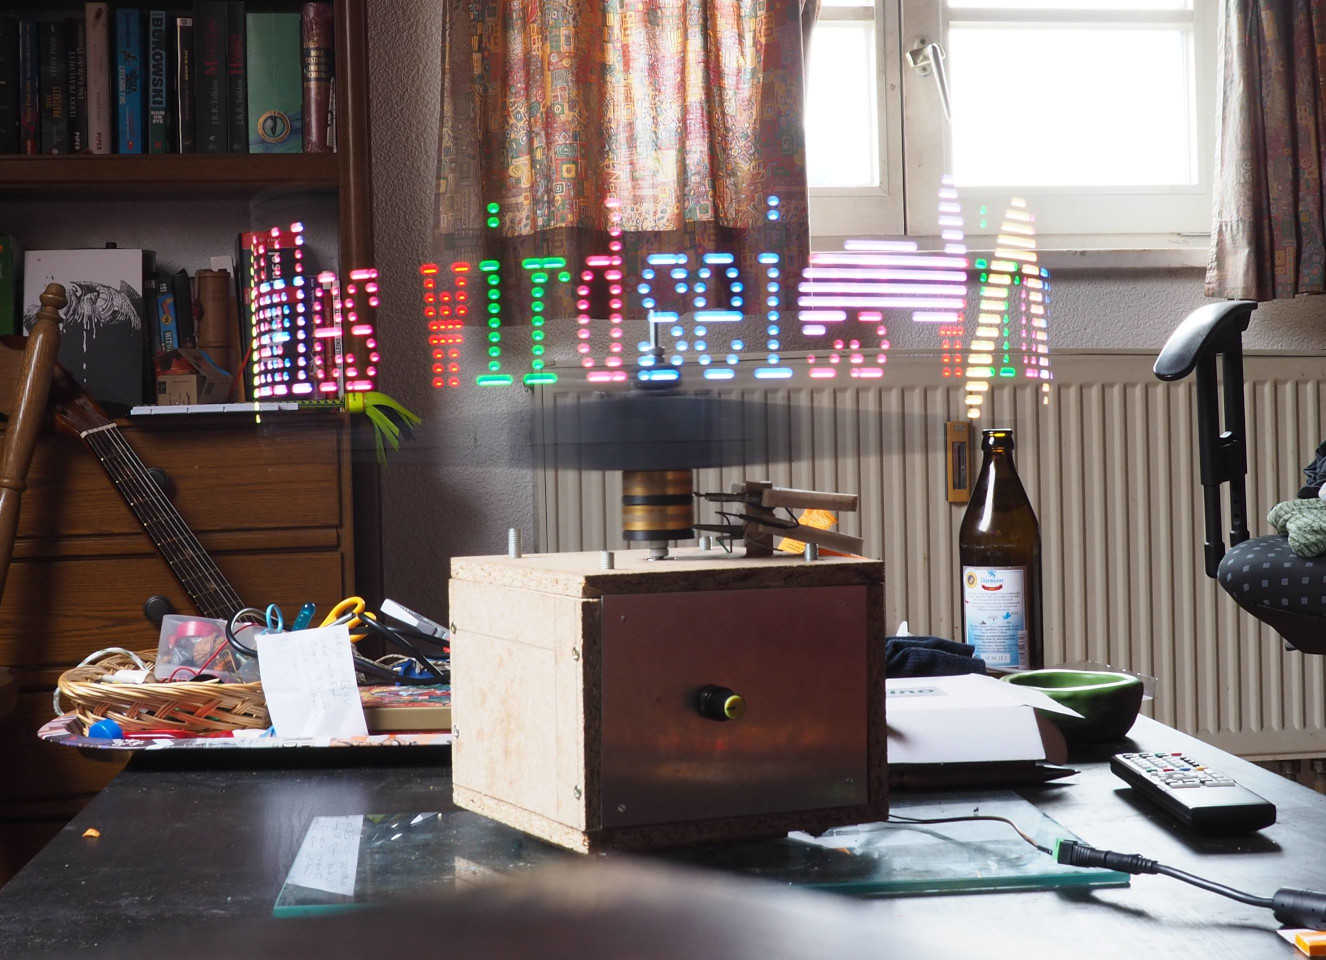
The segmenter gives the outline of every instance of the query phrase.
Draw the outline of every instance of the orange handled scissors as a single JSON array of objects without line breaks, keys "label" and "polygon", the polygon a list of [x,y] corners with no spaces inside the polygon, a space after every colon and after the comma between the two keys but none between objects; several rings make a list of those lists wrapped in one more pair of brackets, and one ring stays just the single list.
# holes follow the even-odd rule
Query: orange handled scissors
[{"label": "orange handled scissors", "polygon": [[[339,624],[344,624],[352,630],[362,622],[361,617],[376,620],[375,615],[370,611],[366,611],[366,603],[362,597],[352,596],[343,599],[334,605],[322,621],[320,627],[327,627]],[[350,640],[357,643],[367,634],[351,632]]]}]

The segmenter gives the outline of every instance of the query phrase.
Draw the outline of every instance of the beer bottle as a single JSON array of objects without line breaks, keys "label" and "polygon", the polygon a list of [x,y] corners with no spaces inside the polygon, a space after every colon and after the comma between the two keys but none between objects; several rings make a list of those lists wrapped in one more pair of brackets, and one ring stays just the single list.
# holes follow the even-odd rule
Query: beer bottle
[{"label": "beer bottle", "polygon": [[983,463],[960,527],[959,546],[964,641],[975,647],[975,655],[995,669],[1034,669],[1043,666],[1040,535],[1038,522],[1013,461],[1014,437],[1011,429],[984,429],[982,441]]}]

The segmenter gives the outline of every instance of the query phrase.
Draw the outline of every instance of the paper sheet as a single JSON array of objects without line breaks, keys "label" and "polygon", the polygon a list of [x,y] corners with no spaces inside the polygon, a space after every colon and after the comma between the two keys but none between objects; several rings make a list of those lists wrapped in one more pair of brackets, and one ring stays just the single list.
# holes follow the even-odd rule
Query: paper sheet
[{"label": "paper sheet", "polygon": [[363,819],[363,815],[315,817],[310,824],[286,879],[287,883],[347,896],[354,896]]},{"label": "paper sheet", "polygon": [[292,738],[364,736],[367,729],[355,677],[347,626],[339,626],[261,635],[256,638],[261,680],[269,713],[278,737]]}]

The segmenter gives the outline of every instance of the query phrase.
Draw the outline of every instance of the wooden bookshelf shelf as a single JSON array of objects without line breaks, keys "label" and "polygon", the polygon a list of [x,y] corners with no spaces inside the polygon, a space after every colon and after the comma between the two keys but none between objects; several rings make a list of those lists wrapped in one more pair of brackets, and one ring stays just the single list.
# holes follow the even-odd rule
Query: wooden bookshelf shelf
[{"label": "wooden bookshelf shelf", "polygon": [[28,156],[0,155],[0,192],[70,189],[83,194],[90,190],[117,192],[160,189],[170,193],[196,189],[202,192],[253,191],[268,187],[304,188],[334,190],[339,186],[339,155],[332,153],[302,154],[204,154]]}]

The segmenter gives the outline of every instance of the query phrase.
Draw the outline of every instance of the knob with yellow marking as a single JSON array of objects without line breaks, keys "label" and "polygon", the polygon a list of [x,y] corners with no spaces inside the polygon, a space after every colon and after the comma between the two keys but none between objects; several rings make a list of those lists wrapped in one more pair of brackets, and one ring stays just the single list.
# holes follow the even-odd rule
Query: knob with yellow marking
[{"label": "knob with yellow marking", "polygon": [[698,709],[701,715],[713,720],[719,721],[740,720],[746,711],[746,703],[743,697],[731,689],[720,685],[706,685],[700,689],[697,700]]}]

